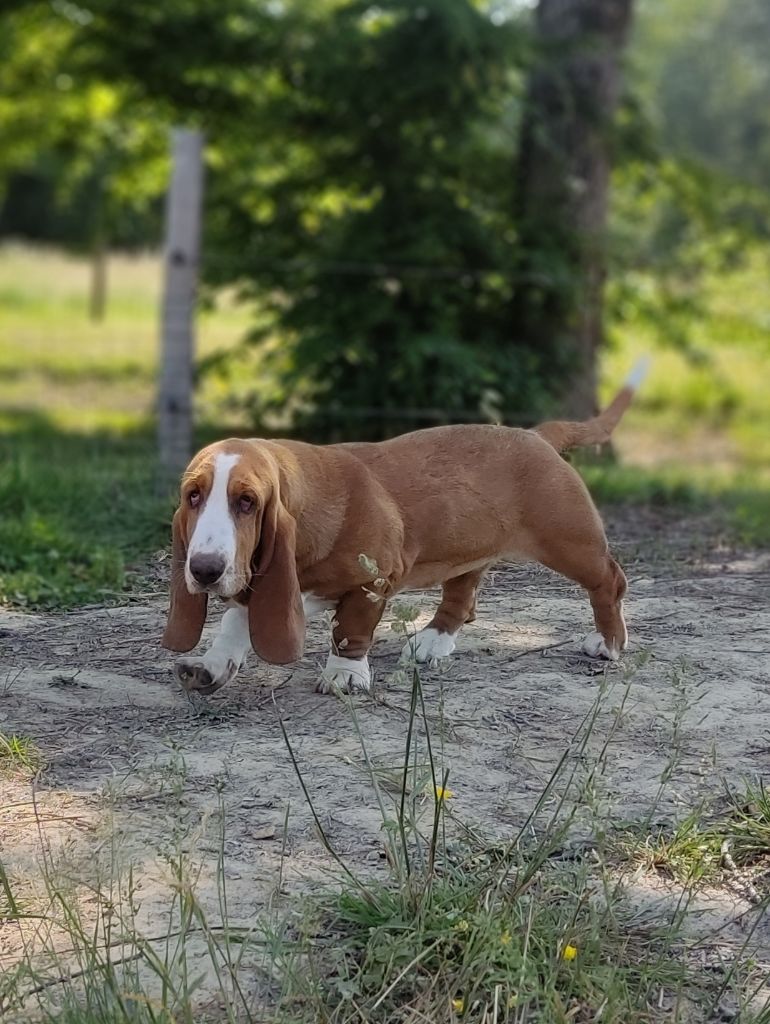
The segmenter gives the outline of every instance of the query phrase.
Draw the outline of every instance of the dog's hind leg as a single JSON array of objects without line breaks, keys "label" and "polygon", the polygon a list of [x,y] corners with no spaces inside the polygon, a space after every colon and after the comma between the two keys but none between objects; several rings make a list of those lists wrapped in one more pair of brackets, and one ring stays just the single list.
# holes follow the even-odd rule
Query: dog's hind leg
[{"label": "dog's hind leg", "polygon": [[402,659],[425,663],[449,656],[455,648],[455,638],[461,627],[475,619],[477,590],[488,566],[484,566],[480,569],[466,572],[443,583],[441,603],[429,624],[409,638],[402,652]]},{"label": "dog's hind leg", "polygon": [[613,661],[618,659],[621,651],[627,646],[627,631],[623,613],[622,603],[627,587],[625,575],[616,561],[609,553],[602,534],[601,543],[566,548],[563,544],[558,550],[545,553],[538,559],[543,564],[580,584],[588,593],[592,606],[596,631],[588,635],[583,642],[583,652],[593,657],[602,657]]},{"label": "dog's hind leg", "polygon": [[593,657],[603,657],[615,660],[619,657],[619,653],[627,647],[628,637],[622,604],[627,588],[627,582],[623,571],[615,559],[607,555],[607,568],[599,586],[589,592],[596,626],[596,632],[588,635],[583,642],[583,651]]},{"label": "dog's hind leg", "polygon": [[577,475],[565,464],[561,492],[547,507],[547,511],[528,524],[528,554],[542,564],[579,583],[588,593],[593,611],[596,631],[584,639],[583,651],[591,656],[616,660],[627,644],[627,634],[622,605],[627,585],[623,571],[609,552],[602,522],[585,487]]}]

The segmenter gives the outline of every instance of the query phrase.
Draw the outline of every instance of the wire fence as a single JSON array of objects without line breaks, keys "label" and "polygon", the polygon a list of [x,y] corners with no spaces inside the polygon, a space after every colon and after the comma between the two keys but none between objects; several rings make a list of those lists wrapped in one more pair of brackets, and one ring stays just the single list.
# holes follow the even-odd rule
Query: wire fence
[{"label": "wire fence", "polygon": [[[103,318],[91,319],[91,270],[88,261],[51,250],[8,244],[0,247],[0,411],[6,422],[26,418],[63,429],[89,431],[152,428],[158,395],[162,261],[159,254],[112,254],[107,261],[107,284]],[[214,355],[235,353],[257,320],[254,306],[240,305],[224,295],[196,314],[196,361],[209,363]],[[478,410],[436,407],[430,400],[419,406],[383,409],[365,405],[344,410],[347,420],[411,420],[428,424],[479,418]],[[255,385],[255,378],[245,379],[243,374],[255,374],[253,359],[248,368],[231,374],[230,381],[204,378],[196,383],[195,406],[197,417],[210,422],[228,418],[228,392],[240,393]],[[382,275],[418,269],[374,264],[367,268],[358,265],[355,272]],[[233,415],[222,427],[246,426],[244,419]],[[451,268],[419,268],[426,272],[448,273]]]},{"label": "wire fence", "polygon": [[[240,343],[253,326],[256,308],[219,300],[203,312],[193,307],[199,261],[203,186],[202,135],[194,130],[175,130],[171,132],[172,170],[166,202],[164,257],[152,253],[142,257],[108,256],[101,248],[88,263],[49,251],[7,246],[0,250],[0,328],[4,342],[0,358],[0,413],[4,429],[138,435],[147,441],[157,430],[159,461],[172,476],[181,469],[194,443],[193,423],[204,421],[228,431],[249,429],[249,415],[234,416],[259,384],[259,366],[244,356]],[[320,409],[314,419],[334,433],[335,421],[355,435],[358,423],[362,434],[396,433],[411,426],[495,418],[477,410],[437,408],[428,395],[424,406],[404,408],[366,406]],[[454,279],[460,289],[487,275],[506,276],[491,268],[404,264],[388,262],[290,260],[270,272],[289,276],[308,271],[382,279],[387,286],[413,276]],[[201,374],[194,388],[192,365],[224,364],[230,362],[229,374]]]}]

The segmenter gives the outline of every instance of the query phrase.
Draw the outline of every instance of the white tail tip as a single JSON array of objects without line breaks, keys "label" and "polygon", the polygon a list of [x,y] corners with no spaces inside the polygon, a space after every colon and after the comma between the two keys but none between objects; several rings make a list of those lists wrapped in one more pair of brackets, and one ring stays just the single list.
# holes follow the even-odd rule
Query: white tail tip
[{"label": "white tail tip", "polygon": [[624,386],[635,391],[641,386],[649,371],[651,364],[651,360],[649,356],[643,356],[638,360],[625,380]]}]

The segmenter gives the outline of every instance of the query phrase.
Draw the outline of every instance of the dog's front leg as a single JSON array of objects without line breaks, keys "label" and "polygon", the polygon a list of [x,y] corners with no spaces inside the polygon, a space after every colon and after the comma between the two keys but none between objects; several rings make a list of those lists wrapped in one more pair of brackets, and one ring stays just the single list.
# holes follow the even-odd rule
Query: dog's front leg
[{"label": "dog's front leg", "polygon": [[211,646],[202,657],[186,657],[177,660],[174,667],[175,676],[186,690],[196,690],[204,694],[211,694],[233,678],[244,662],[248,653],[252,649],[248,625],[248,612],[245,606],[235,604],[227,608],[222,618],[219,631]]},{"label": "dog's front leg", "polygon": [[360,587],[343,595],[335,612],[332,636],[332,648],[316,689],[321,693],[369,691],[371,686],[371,677],[367,654],[371,646],[374,632],[384,612],[385,600]]}]

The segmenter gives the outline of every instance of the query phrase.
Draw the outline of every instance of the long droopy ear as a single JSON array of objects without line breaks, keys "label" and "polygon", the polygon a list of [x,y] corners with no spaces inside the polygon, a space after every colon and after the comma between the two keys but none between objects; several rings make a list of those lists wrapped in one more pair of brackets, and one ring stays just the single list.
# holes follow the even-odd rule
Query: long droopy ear
[{"label": "long droopy ear", "polygon": [[255,554],[256,564],[251,581],[248,608],[249,632],[253,648],[265,661],[275,664],[285,664],[298,660],[304,654],[305,618],[296,567],[296,522],[275,495],[265,510],[262,523],[260,542]]},{"label": "long droopy ear", "polygon": [[170,582],[170,604],[167,623],[161,642],[162,646],[173,651],[186,652],[192,649],[199,641],[206,616],[207,606],[207,593],[191,594],[187,588],[184,573],[187,552],[182,530],[182,509],[177,509],[172,524],[172,558]]}]

